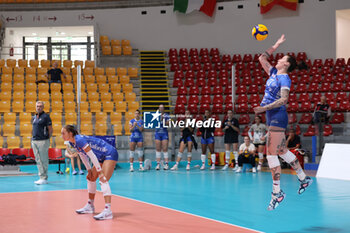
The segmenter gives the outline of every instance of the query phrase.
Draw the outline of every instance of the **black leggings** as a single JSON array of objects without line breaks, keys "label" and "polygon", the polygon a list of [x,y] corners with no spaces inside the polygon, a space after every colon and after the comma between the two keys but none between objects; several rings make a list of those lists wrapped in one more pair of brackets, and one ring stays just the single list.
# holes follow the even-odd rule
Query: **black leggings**
[{"label": "black leggings", "polygon": [[251,167],[255,167],[255,156],[250,154],[249,157],[244,156],[246,155],[241,154],[240,156],[239,154],[238,160],[238,164],[241,168],[243,165],[243,163],[249,163],[253,166]]}]

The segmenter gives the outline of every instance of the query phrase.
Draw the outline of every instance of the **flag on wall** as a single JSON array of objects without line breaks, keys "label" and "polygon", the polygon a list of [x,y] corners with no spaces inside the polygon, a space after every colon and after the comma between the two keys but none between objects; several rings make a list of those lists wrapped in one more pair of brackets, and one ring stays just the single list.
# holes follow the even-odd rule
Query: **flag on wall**
[{"label": "flag on wall", "polygon": [[298,0],[260,0],[260,8],[261,14],[263,14],[271,10],[273,6],[277,4],[282,6],[288,9],[296,11],[298,3]]},{"label": "flag on wall", "polygon": [[190,13],[194,11],[194,10],[198,10],[202,12],[211,17],[212,17],[213,14],[215,9],[216,4],[216,0],[174,0],[174,11],[178,11],[182,13]]}]

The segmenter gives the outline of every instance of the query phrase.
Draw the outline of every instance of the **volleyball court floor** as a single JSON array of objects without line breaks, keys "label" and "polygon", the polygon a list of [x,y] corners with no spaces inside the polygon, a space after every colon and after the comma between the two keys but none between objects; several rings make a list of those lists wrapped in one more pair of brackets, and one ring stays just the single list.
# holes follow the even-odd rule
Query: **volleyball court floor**
[{"label": "volleyball court floor", "polygon": [[[165,232],[196,232],[200,233],[225,232],[329,232],[349,232],[350,226],[350,182],[327,179],[314,179],[313,185],[302,195],[297,195],[298,183],[296,175],[282,174],[281,186],[288,196],[275,211],[267,211],[267,206],[270,200],[272,187],[271,174],[268,172],[235,174],[232,170],[201,171],[198,167],[192,167],[191,171],[186,171],[184,165],[180,167],[178,171],[151,171],[129,173],[127,164],[120,164],[110,180],[111,189],[113,194],[112,201],[113,220],[99,221],[94,220],[91,215],[77,215],[74,210],[85,206],[87,199],[86,180],[85,175],[56,175],[57,165],[53,164],[49,168],[49,184],[40,186],[32,184],[38,178],[36,174],[27,176],[0,177],[0,233],[24,232],[28,233],[85,232],[112,232],[127,233],[132,232],[139,233],[148,232],[152,233]],[[100,212],[104,206],[102,193],[97,192],[95,208],[96,212]],[[37,173],[36,166],[21,166],[22,172]]]}]

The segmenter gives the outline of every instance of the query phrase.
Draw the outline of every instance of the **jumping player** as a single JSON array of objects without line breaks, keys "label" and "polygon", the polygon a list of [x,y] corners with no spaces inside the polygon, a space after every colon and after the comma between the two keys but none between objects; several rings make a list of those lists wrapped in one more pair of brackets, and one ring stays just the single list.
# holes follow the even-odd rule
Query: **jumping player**
[{"label": "jumping player", "polygon": [[310,177],[306,176],[298,160],[294,154],[288,150],[286,146],[285,131],[288,124],[288,117],[285,105],[288,101],[291,81],[287,73],[293,71],[298,66],[294,57],[287,55],[278,60],[276,67],[272,67],[268,60],[269,56],[285,41],[285,37],[283,34],[271,48],[270,48],[259,57],[259,61],[264,69],[270,76],[266,84],[265,94],[260,106],[254,108],[255,113],[258,114],[266,111],[267,125],[269,127],[268,131],[267,148],[267,160],[272,173],[273,187],[272,198],[268,207],[268,210],[273,210],[283,201],[286,195],[280,188],[280,180],[281,168],[278,156],[279,156],[288,163],[289,163],[296,172],[300,182],[300,186],[298,192],[300,194],[304,192],[307,187],[311,185],[312,181]]},{"label": "jumping player", "polygon": [[159,170],[160,168],[161,153],[163,152],[163,156],[165,161],[164,170],[168,170],[169,168],[168,164],[169,160],[168,153],[168,140],[169,140],[167,127],[165,129],[163,124],[164,120],[166,125],[167,125],[169,121],[169,115],[164,112],[164,105],[162,104],[160,105],[159,106],[159,112],[161,113],[160,120],[160,127],[155,129],[155,135],[156,155],[156,162],[157,160],[156,170]]},{"label": "jumping player", "polygon": [[[101,139],[90,136],[79,135],[76,129],[71,125],[66,125],[61,129],[61,134],[64,141],[69,141],[70,145],[76,149],[88,172],[87,179],[88,203],[82,208],[75,211],[79,214],[89,214],[94,213],[94,201],[96,190],[96,181],[98,177],[105,201],[105,209],[99,214],[94,216],[94,219],[99,220],[113,219],[113,214],[111,210],[111,191],[109,181],[114,171],[118,158],[118,153],[116,148]],[[90,166],[89,159],[92,163],[93,167]]]},{"label": "jumping player", "polygon": [[140,116],[140,111],[136,109],[135,114],[135,118],[131,120],[130,120],[129,124],[130,130],[131,133],[129,146],[130,150],[129,159],[130,157],[130,170],[128,171],[133,172],[134,170],[133,163],[134,161],[136,145],[138,147],[137,151],[139,162],[139,171],[144,171],[143,164],[143,137],[142,133],[144,124],[143,121]]}]

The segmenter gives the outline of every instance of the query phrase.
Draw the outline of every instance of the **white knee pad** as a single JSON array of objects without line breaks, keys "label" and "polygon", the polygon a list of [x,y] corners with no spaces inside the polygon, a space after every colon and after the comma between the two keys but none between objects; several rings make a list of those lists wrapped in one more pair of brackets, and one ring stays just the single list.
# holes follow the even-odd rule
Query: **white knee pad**
[{"label": "white knee pad", "polygon": [[289,164],[289,163],[293,162],[296,158],[296,157],[293,153],[288,150],[288,152],[282,155],[279,156],[283,159],[283,160]]},{"label": "white knee pad", "polygon": [[280,166],[280,162],[277,155],[268,155],[267,158],[268,164],[270,168],[274,168]]},{"label": "white knee pad", "polygon": [[264,157],[263,158],[263,153],[259,152],[261,153],[258,153],[259,159],[263,159]]},{"label": "white knee pad", "polygon": [[189,158],[191,158],[192,157],[192,153],[189,153],[188,151],[187,156]]},{"label": "white knee pad", "polygon": [[234,157],[235,157],[235,161],[238,161],[238,157],[239,157],[238,151],[233,151]]},{"label": "white knee pad", "polygon": [[180,152],[179,151],[177,156],[180,158],[182,158],[183,153]]},{"label": "white knee pad", "polygon": [[228,160],[230,159],[230,151],[225,151],[225,159]]},{"label": "white knee pad", "polygon": [[104,183],[100,181],[99,182],[99,183],[101,187],[101,191],[103,192],[103,196],[110,196],[112,194],[111,191],[110,186],[108,181],[107,181]]},{"label": "white knee pad", "polygon": [[161,152],[156,151],[156,159],[160,159],[161,157]]},{"label": "white knee pad", "polygon": [[201,160],[204,164],[205,163],[206,157],[206,155],[205,154],[201,154]]},{"label": "white knee pad", "polygon": [[168,159],[169,158],[168,153],[169,152],[163,152],[164,159]]},{"label": "white knee pad", "polygon": [[96,192],[96,184],[95,180],[94,182],[88,180],[87,183],[88,193],[90,193],[95,194]]},{"label": "white knee pad", "polygon": [[129,158],[134,158],[135,154],[135,151],[130,151],[129,156]]},{"label": "white knee pad", "polygon": [[214,153],[215,154],[211,154],[211,159],[213,164],[215,164],[216,160],[216,154]]},{"label": "white knee pad", "polygon": [[143,150],[139,149],[137,150],[138,156],[138,158],[142,158],[143,154]]}]

